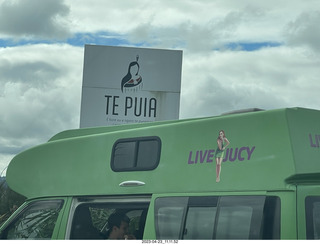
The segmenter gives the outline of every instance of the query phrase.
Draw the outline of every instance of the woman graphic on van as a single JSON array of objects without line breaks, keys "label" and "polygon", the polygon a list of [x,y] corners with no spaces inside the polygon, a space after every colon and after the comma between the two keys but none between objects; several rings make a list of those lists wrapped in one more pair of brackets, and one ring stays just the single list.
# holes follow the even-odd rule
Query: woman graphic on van
[{"label": "woman graphic on van", "polygon": [[226,137],[225,134],[224,130],[220,130],[219,133],[219,135],[217,139],[217,144],[218,146],[215,153],[216,163],[216,182],[220,182],[221,167],[222,159],[223,161],[224,151],[225,149],[230,143]]}]

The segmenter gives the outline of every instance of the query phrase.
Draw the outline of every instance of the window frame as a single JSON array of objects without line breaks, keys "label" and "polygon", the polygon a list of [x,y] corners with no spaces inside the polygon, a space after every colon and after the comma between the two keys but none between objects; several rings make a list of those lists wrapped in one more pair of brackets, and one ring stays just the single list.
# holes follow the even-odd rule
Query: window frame
[{"label": "window frame", "polygon": [[[162,144],[161,139],[157,136],[147,136],[149,137],[145,137],[125,138],[119,139],[113,144],[111,158],[110,164],[111,168],[114,172],[118,172],[137,171],[148,171],[156,169],[158,167],[160,160]],[[117,145],[121,143],[131,143],[134,142],[135,144],[133,159],[134,162],[132,167],[118,167],[115,163]],[[154,163],[144,167],[138,166],[138,162],[139,154],[140,144],[144,142],[148,142],[149,141],[156,141],[157,143],[155,160]]]}]

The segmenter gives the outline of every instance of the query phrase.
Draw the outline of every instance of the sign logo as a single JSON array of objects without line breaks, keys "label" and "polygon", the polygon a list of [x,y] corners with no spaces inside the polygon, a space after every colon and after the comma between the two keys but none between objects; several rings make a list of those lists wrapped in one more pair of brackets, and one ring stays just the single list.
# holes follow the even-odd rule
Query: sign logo
[{"label": "sign logo", "polygon": [[124,76],[121,82],[121,91],[123,92],[124,88],[126,90],[128,89],[136,91],[137,90],[141,90],[142,88],[142,78],[139,74],[140,66],[138,62],[139,58],[139,55],[136,56],[136,61],[131,62],[129,65],[127,74]]}]

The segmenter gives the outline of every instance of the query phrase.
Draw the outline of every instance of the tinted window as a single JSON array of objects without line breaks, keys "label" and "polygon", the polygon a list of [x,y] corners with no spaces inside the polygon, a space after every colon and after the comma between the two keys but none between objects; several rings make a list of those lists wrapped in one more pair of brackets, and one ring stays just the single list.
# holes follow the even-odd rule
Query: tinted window
[{"label": "tinted window", "polygon": [[193,239],[197,240],[206,239],[278,239],[280,236],[280,201],[278,197],[255,196],[224,196],[220,197],[168,197],[156,199],[155,206],[155,215],[157,239]]},{"label": "tinted window", "polygon": [[217,208],[215,207],[189,207],[188,211],[183,239],[198,240],[204,239],[204,240],[208,239],[212,239],[213,236],[214,224],[216,213]]},{"label": "tinted window", "polygon": [[129,226],[127,235],[131,238],[138,239],[142,239],[144,230],[145,223],[149,202],[138,202],[124,203],[120,201],[118,202],[110,202],[102,203],[104,202],[88,203],[81,203],[77,206],[73,216],[72,224],[71,228],[70,239],[108,239],[111,229],[108,222],[110,216],[114,214],[120,214],[124,215],[129,218]]},{"label": "tinted window", "polygon": [[135,157],[136,151],[136,142],[118,142],[115,147],[114,150],[113,164],[112,164],[116,170],[120,170],[131,169],[135,167],[135,163],[136,159]]},{"label": "tinted window", "polygon": [[160,138],[156,137],[144,137],[140,138],[123,139],[116,141],[113,147],[111,162],[111,166],[112,170],[117,171],[128,171],[153,170],[158,166],[160,158],[161,143]]},{"label": "tinted window", "polygon": [[307,239],[320,239],[320,197],[318,196],[308,196],[305,201],[306,221],[306,227]]},{"label": "tinted window", "polygon": [[156,210],[156,225],[157,235],[158,239],[180,239],[181,235],[184,216],[187,208],[188,201],[188,197],[170,197],[168,198],[160,198],[156,199],[156,204],[155,202]]},{"label": "tinted window", "polygon": [[17,217],[2,233],[1,238],[4,239],[51,239],[55,225],[57,219],[62,206],[63,200],[58,200],[56,201],[43,201],[33,202],[20,213]]},{"label": "tinted window", "polygon": [[261,230],[262,231],[261,235],[261,239],[280,239],[280,208],[281,210],[280,198],[275,196],[267,196],[265,200],[263,214],[263,218]]},{"label": "tinted window", "polygon": [[219,205],[219,214],[217,217],[217,224],[216,228],[215,239],[260,239],[260,234],[265,196],[227,196],[225,197],[221,197]]},{"label": "tinted window", "polygon": [[218,197],[190,197],[188,201],[188,205],[186,217],[186,221],[185,226],[183,232],[183,239],[193,239],[198,240],[205,239],[212,239],[214,234],[215,219],[217,211]]},{"label": "tinted window", "polygon": [[157,166],[159,160],[160,152],[159,153],[160,145],[160,139],[154,139],[150,140],[142,140],[138,142],[137,167],[138,169],[142,169],[155,168],[155,166]]}]

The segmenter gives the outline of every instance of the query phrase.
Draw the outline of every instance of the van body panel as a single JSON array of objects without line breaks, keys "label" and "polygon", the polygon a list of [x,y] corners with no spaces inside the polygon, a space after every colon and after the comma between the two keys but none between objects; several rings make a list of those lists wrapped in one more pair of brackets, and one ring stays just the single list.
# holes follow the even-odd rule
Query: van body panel
[{"label": "van body panel", "polygon": [[281,200],[281,238],[279,239],[288,240],[293,240],[297,239],[298,235],[297,234],[297,213],[296,194],[296,190],[289,190],[291,191],[287,191],[269,192],[270,196],[271,195],[279,196]]},{"label": "van body panel", "polygon": [[320,173],[320,166],[319,162],[320,152],[320,112],[316,110],[312,110],[297,108],[293,109],[287,109],[286,113],[287,117],[290,140],[292,147],[292,154],[294,159],[295,167],[295,173],[296,175]]},{"label": "van body panel", "polygon": [[[7,182],[11,189],[29,198],[28,203],[24,205],[1,227],[1,231],[6,230],[6,226],[13,222],[16,215],[34,201],[50,199],[64,199],[52,235],[52,239],[68,239],[72,237],[74,226],[74,216],[78,216],[79,207],[94,209],[95,213],[102,213],[105,217],[115,210],[116,202],[124,210],[131,212],[130,200],[135,207],[136,200],[143,196],[149,196],[148,212],[145,206],[140,210],[144,213],[145,223],[142,239],[155,239],[164,236],[169,236],[163,223],[173,210],[166,207],[167,201],[177,200],[177,216],[182,220],[179,232],[174,234],[179,238],[197,238],[197,231],[191,228],[196,216],[204,216],[208,213],[214,215],[214,222],[210,222],[207,226],[215,226],[210,235],[202,238],[218,238],[315,239],[320,238],[320,194],[320,111],[301,108],[288,108],[266,111],[257,111],[253,113],[229,114],[223,116],[105,127],[79,129],[62,132],[54,136],[46,143],[29,149],[19,154],[12,159],[7,170]],[[223,152],[220,181],[216,182],[216,168],[217,136],[222,129],[231,144]],[[231,234],[222,226],[227,226],[224,221],[233,216],[240,216],[248,225],[242,226],[248,235]],[[251,213],[254,218],[253,223],[247,218]],[[53,209],[55,201],[49,204]],[[96,224],[97,228],[102,228],[100,223]],[[267,230],[264,225],[273,226]],[[234,220],[233,226],[240,225]],[[134,216],[135,222],[140,216]]]},{"label": "van body panel", "polygon": [[56,231],[56,235],[54,235],[52,239],[56,239],[61,240],[65,239],[67,227],[68,225],[68,219],[69,217],[72,200],[72,197],[68,197],[66,198],[65,199],[64,206],[61,218],[57,222],[58,227]]},{"label": "van body panel", "polygon": [[[166,192],[180,192],[186,189],[196,192],[200,185],[203,191],[222,190],[263,190],[286,189],[286,183],[284,179],[300,174],[320,172],[320,166],[317,166],[320,150],[312,146],[317,146],[318,138],[316,132],[319,128],[320,114],[304,109],[285,109],[270,111],[261,111],[250,114],[230,115],[201,119],[184,120],[177,122],[151,123],[137,126],[133,129],[129,126],[120,126],[111,133],[109,128],[104,129],[108,132],[103,133],[103,128],[84,129],[85,133],[80,129],[80,136],[73,135],[62,139],[56,139],[44,144],[25,151],[15,157],[11,162],[7,171],[7,178],[9,186],[19,193],[30,198],[48,196],[97,195],[104,195],[113,192],[120,194],[148,194]],[[134,138],[141,137],[156,136],[160,138],[162,144],[160,162],[158,167],[149,171],[123,172],[113,172],[110,165],[114,143],[118,140],[126,138]],[[217,147],[216,139],[220,129],[224,129],[231,144],[226,150],[223,165],[223,179],[218,185],[215,181],[215,162],[214,153]],[[133,188],[118,187],[120,183],[129,180],[134,180],[144,182],[145,186]],[[302,155],[307,155],[312,159],[305,163]],[[163,175],[166,175],[166,181],[161,184],[153,184],[163,180]],[[192,180],[195,174],[203,176],[196,179],[196,183]],[[249,186],[247,179],[255,183]],[[180,170],[184,174],[177,175]]]}]

